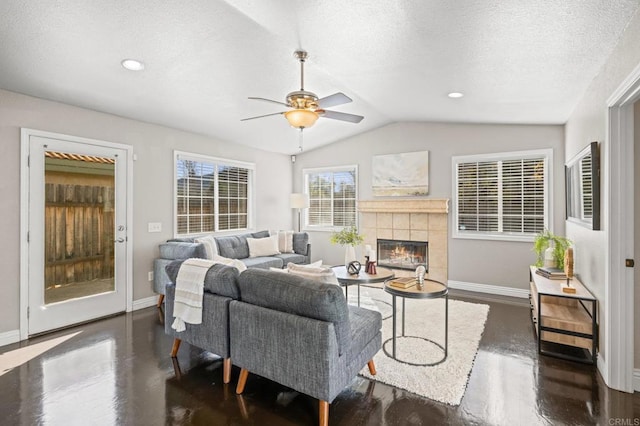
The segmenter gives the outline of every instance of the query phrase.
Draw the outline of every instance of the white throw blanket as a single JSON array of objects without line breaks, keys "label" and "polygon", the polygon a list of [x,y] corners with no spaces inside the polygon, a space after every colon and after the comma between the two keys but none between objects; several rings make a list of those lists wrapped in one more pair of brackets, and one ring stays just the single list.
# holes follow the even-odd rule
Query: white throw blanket
[{"label": "white throw blanket", "polygon": [[173,315],[175,319],[171,327],[179,332],[186,330],[185,323],[196,324],[202,324],[202,312],[204,281],[207,272],[216,262],[204,259],[191,258],[184,261],[179,270],[176,280],[174,307]]}]

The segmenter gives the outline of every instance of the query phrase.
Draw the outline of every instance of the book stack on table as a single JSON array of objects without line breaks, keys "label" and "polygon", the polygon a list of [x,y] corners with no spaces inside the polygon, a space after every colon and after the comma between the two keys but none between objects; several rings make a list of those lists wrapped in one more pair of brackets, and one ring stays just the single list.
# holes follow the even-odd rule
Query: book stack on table
[{"label": "book stack on table", "polygon": [[563,269],[556,268],[542,267],[537,267],[536,273],[548,279],[557,280],[562,280],[562,279],[566,280],[567,277]]},{"label": "book stack on table", "polygon": [[398,277],[400,278],[395,278],[390,281],[389,284],[390,286],[405,289],[413,286],[416,285],[416,279],[412,277]]}]

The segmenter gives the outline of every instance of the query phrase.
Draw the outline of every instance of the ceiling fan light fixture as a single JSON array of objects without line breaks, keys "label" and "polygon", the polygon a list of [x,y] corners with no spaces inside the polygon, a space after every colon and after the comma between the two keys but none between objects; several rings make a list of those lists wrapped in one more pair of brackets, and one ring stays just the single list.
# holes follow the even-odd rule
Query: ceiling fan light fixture
[{"label": "ceiling fan light fixture", "polygon": [[300,129],[312,127],[318,119],[318,114],[314,111],[303,109],[294,109],[284,113],[284,115],[287,120],[292,127]]}]

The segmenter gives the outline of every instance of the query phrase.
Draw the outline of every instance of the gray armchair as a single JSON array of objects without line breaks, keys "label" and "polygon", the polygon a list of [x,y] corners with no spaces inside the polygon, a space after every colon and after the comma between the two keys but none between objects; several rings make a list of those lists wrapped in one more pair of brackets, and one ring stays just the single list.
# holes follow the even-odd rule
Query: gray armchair
[{"label": "gray armchair", "polygon": [[381,313],[348,305],[339,286],[331,284],[325,284],[278,272],[250,269],[239,275],[238,282],[241,296],[240,300],[232,300],[229,307],[231,354],[234,364],[242,367],[236,393],[243,393],[249,371],[311,396],[319,400],[319,425],[328,425],[329,405],[336,397],[353,379],[367,363],[371,374],[375,374],[373,356],[381,349]]},{"label": "gray armchair", "polygon": [[170,327],[173,322],[173,312],[175,296],[175,281],[180,267],[183,261],[174,261],[165,268],[170,282],[166,286],[165,321],[165,333],[174,337],[174,341],[171,356],[175,358],[182,341],[221,356],[223,360],[223,383],[230,383],[231,369],[229,326],[229,306],[231,301],[239,297],[237,282],[239,271],[235,268],[218,264],[211,267],[205,276],[203,300],[203,316],[201,324],[186,324],[186,330],[179,332]]}]

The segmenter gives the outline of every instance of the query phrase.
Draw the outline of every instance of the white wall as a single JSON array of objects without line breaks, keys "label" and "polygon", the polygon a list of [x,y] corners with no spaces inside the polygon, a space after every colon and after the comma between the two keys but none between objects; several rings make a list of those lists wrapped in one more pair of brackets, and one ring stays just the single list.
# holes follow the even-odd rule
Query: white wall
[{"label": "white wall", "polygon": [[[257,150],[237,144],[89,110],[0,90],[0,205],[0,235],[4,236],[0,251],[0,270],[4,273],[0,285],[0,333],[19,329],[19,242],[20,208],[19,180],[20,174],[20,128],[23,127],[132,145],[138,161],[134,162],[133,249],[133,301],[154,295],[146,273],[152,270],[152,261],[158,254],[157,244],[173,236],[173,149],[256,163],[256,229],[283,229],[292,227],[292,217],[288,197],[291,190],[291,164],[288,156]],[[147,233],[147,222],[162,222],[162,233]]]},{"label": "white wall", "polygon": [[[552,148],[554,156],[553,229],[558,234],[564,234],[564,181],[563,126],[492,125],[436,123],[396,123],[299,155],[294,166],[293,178],[294,190],[302,191],[302,168],[357,164],[359,175],[358,198],[362,200],[372,199],[371,180],[372,155],[430,150],[429,198],[452,198],[452,156],[515,151],[545,148]],[[529,272],[527,267],[536,260],[531,243],[452,239],[449,231],[449,280],[528,289]],[[314,231],[313,235],[313,258],[333,264],[343,263],[343,249],[328,242],[330,233]],[[450,214],[449,230],[452,229]]]},{"label": "white wall", "polygon": [[[592,82],[566,124],[566,134],[565,157],[571,158],[589,143],[593,141],[601,141],[601,183],[605,182],[605,177],[611,173],[608,167],[608,154],[606,120],[606,101],[623,81],[640,62],[640,14],[638,12],[628,25],[619,42],[596,77]],[[598,298],[600,308],[605,304],[605,273],[607,221],[610,213],[608,209],[609,191],[603,184],[601,194],[601,205],[602,231],[593,231],[572,223],[567,223],[567,236],[575,242],[575,272],[580,275],[583,282]],[[601,309],[600,310],[600,342],[604,342],[604,316]],[[606,360],[606,355],[601,344],[600,355]]]}]

